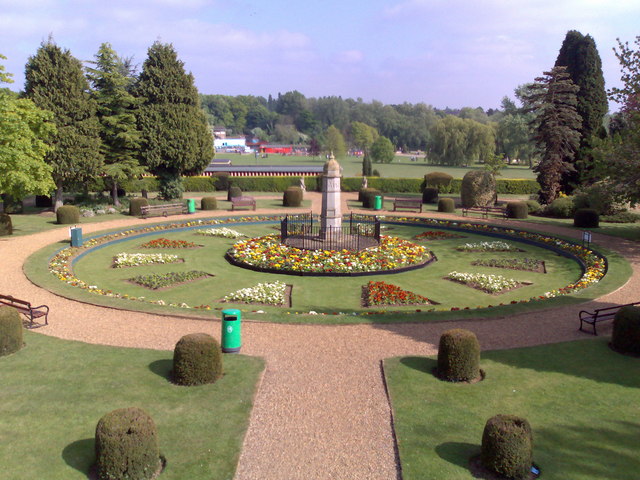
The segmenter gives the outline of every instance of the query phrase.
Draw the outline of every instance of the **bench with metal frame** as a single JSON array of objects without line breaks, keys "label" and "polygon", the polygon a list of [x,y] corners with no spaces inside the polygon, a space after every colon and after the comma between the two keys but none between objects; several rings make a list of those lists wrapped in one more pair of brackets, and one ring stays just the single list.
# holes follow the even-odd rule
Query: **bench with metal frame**
[{"label": "bench with metal frame", "polygon": [[464,208],[463,206],[462,213],[463,216],[468,216],[469,213],[480,213],[482,216],[482,218],[488,218],[489,214],[493,214],[501,216],[504,218],[508,218],[506,208],[500,207],[481,206],[479,207],[470,207]]},{"label": "bench with metal frame", "polygon": [[232,206],[231,210],[233,211],[240,207],[247,207],[252,208],[255,212],[256,208],[256,201],[254,197],[248,196],[241,196],[237,197],[232,197],[231,200]]},{"label": "bench with metal frame", "polygon": [[406,197],[397,197],[393,199],[393,212],[400,208],[404,209],[417,210],[422,213],[422,198]]},{"label": "bench with metal frame", "polygon": [[36,318],[44,317],[45,325],[48,325],[48,319],[49,307],[46,305],[32,306],[30,302],[13,297],[9,295],[0,295],[0,305],[3,305],[15,308],[20,313],[26,316],[29,320],[31,325],[33,325]]},{"label": "bench with metal frame", "polygon": [[613,319],[620,308],[627,306],[635,306],[640,304],[639,302],[632,303],[597,309],[592,312],[583,310],[579,312],[580,326],[579,330],[583,331],[583,325],[584,323],[592,325],[594,335],[597,335],[596,324],[599,322]]},{"label": "bench with metal frame", "polygon": [[187,206],[184,204],[179,203],[175,204],[151,205],[145,205],[140,207],[141,211],[141,217],[145,218],[149,216],[165,216],[176,214],[183,214],[187,213]]}]

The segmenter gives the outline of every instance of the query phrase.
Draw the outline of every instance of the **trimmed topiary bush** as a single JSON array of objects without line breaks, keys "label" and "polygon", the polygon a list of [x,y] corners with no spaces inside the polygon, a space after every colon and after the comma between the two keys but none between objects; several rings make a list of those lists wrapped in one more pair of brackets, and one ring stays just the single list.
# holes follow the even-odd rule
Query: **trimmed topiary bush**
[{"label": "trimmed topiary bush", "polygon": [[366,195],[371,192],[377,192],[378,190],[374,188],[370,187],[366,188],[364,188],[359,190],[358,201],[363,202],[364,202]]},{"label": "trimmed topiary bush", "polygon": [[283,206],[288,207],[300,207],[302,203],[303,197],[303,192],[301,188],[295,186],[291,186],[286,189],[283,194]]},{"label": "trimmed topiary bush", "polygon": [[63,205],[56,210],[57,224],[74,224],[79,223],[80,217],[80,210],[76,206],[70,205]]},{"label": "trimmed topiary bush", "polygon": [[8,355],[16,352],[23,347],[23,327],[19,312],[13,307],[3,306],[5,307],[0,307],[0,356]]},{"label": "trimmed topiary bush", "polygon": [[614,318],[611,345],[613,349],[621,353],[629,354],[640,355],[640,307],[634,306],[627,306],[619,309]]},{"label": "trimmed topiary bush", "polygon": [[174,350],[173,367],[173,379],[175,383],[186,386],[199,385],[213,383],[221,377],[222,373],[222,357],[221,348],[216,339],[205,333],[195,333],[183,336],[176,345]]},{"label": "trimmed topiary bush", "polygon": [[542,209],[542,207],[538,201],[534,200],[527,200],[526,202],[528,209],[528,214],[535,214],[539,213]]},{"label": "trimmed topiary bush", "polygon": [[508,218],[521,219],[526,219],[528,216],[528,206],[526,202],[518,201],[514,201],[512,202],[508,202],[506,206],[506,212]]},{"label": "trimmed topiary bush", "polygon": [[422,203],[425,204],[436,203],[438,199],[438,195],[439,193],[437,189],[438,188],[428,187],[427,187],[423,190],[422,195]]},{"label": "trimmed topiary bush", "polygon": [[145,480],[155,478],[161,469],[162,465],[159,452],[157,428],[152,418],[143,409],[133,407],[115,410],[103,416],[99,421],[96,428],[95,441],[97,476],[99,480],[118,480],[122,479],[137,480]]},{"label": "trimmed topiary bush", "polygon": [[134,216],[141,216],[141,207],[150,205],[147,199],[142,197],[138,198],[137,197],[130,200],[129,215]]},{"label": "trimmed topiary bush", "polygon": [[479,366],[480,358],[480,346],[476,336],[473,332],[463,329],[452,329],[446,331],[441,335],[439,344],[437,370],[437,376],[442,379],[453,382],[470,381],[478,379],[481,375]]},{"label": "trimmed topiary bush", "polygon": [[13,234],[12,221],[10,215],[9,215],[5,213],[0,213],[0,236],[9,235]]},{"label": "trimmed topiary bush", "polygon": [[496,415],[488,420],[483,432],[480,459],[483,466],[490,471],[509,479],[516,479],[521,480],[529,478],[532,465],[532,451],[533,443],[531,427],[527,420],[513,415]]},{"label": "trimmed topiary bush", "polygon": [[375,207],[375,196],[382,196],[382,204],[384,204],[384,199],[383,195],[380,191],[375,189],[371,189],[371,190],[365,193],[363,199],[363,208],[367,208],[371,209]]},{"label": "trimmed topiary bush", "polygon": [[201,200],[201,210],[216,210],[217,208],[217,199],[214,197],[203,197]]},{"label": "trimmed topiary bush", "polygon": [[595,209],[587,208],[575,210],[574,219],[574,227],[583,228],[599,228],[599,214]]},{"label": "trimmed topiary bush", "polygon": [[494,204],[496,197],[496,184],[494,176],[490,172],[483,170],[473,170],[466,173],[463,178],[461,188],[461,200],[463,208],[468,208],[482,206],[490,206]]},{"label": "trimmed topiary bush", "polygon": [[454,177],[444,172],[436,172],[438,171],[429,173],[424,176],[424,186],[436,188],[439,193],[451,193],[451,184]]},{"label": "trimmed topiary bush", "polygon": [[212,176],[214,187],[218,191],[228,191],[230,186],[230,182],[229,178],[230,176],[228,172],[215,172]]},{"label": "trimmed topiary bush", "polygon": [[558,197],[549,204],[545,209],[545,215],[552,217],[559,218],[570,218],[573,216],[574,208],[573,202],[571,197]]},{"label": "trimmed topiary bush", "polygon": [[450,198],[440,198],[438,201],[438,212],[449,213],[454,213],[455,211],[455,203],[454,199]]},{"label": "trimmed topiary bush", "polygon": [[228,196],[227,200],[229,201],[233,198],[242,196],[242,191],[240,187],[235,186],[231,186],[228,190]]}]

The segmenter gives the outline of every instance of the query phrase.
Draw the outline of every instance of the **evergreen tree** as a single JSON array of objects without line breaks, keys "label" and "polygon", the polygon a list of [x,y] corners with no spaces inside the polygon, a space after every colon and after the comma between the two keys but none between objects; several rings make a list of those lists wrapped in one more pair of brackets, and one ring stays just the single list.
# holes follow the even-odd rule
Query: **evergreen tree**
[{"label": "evergreen tree", "polygon": [[535,133],[533,138],[541,151],[542,159],[534,169],[538,174],[538,181],[541,186],[540,200],[547,205],[556,198],[562,189],[562,177],[574,170],[572,163],[580,138],[579,130],[581,125],[581,120],[576,110],[576,95],[578,88],[571,80],[569,75],[566,71],[566,67],[554,67],[551,71],[543,73],[543,77],[536,78],[535,83],[527,85],[523,100],[527,111],[532,112],[535,116],[531,124]]},{"label": "evergreen tree", "polygon": [[372,176],[372,163],[368,152],[366,150],[363,156],[362,171],[362,176],[365,177]]},{"label": "evergreen tree", "polygon": [[391,163],[395,156],[395,151],[393,145],[389,139],[383,136],[379,136],[373,143],[370,148],[371,152],[371,156],[373,161],[379,163]]},{"label": "evergreen tree", "polygon": [[137,127],[135,109],[140,102],[130,91],[134,79],[126,60],[119,58],[109,43],[102,43],[93,63],[95,68],[88,68],[88,77],[94,89],[92,94],[98,105],[97,115],[101,125],[102,151],[105,160],[104,173],[106,182],[110,188],[114,205],[119,206],[118,191],[118,184],[126,179],[140,176],[147,170],[140,166],[138,159],[138,150],[141,144],[141,135]]},{"label": "evergreen tree", "polygon": [[342,134],[335,126],[332,125],[328,127],[325,135],[326,139],[326,150],[329,152],[333,152],[335,158],[340,158],[346,156],[346,146],[344,138]]},{"label": "evergreen tree", "polygon": [[26,68],[25,96],[30,99],[39,107],[53,113],[57,132],[52,138],[53,149],[46,154],[46,160],[52,167],[52,176],[56,186],[55,201],[55,209],[63,204],[63,191],[84,184],[101,172],[103,161],[100,149],[99,123],[96,116],[96,104],[89,94],[88,84],[83,72],[81,62],[72,56],[69,50],[63,50],[50,40],[42,43],[35,55],[29,58]]},{"label": "evergreen tree", "polygon": [[185,72],[183,62],[179,60],[172,45],[156,42],[148,49],[148,57],[145,61],[134,92],[143,101],[138,114],[138,126],[142,134],[141,163],[158,177],[160,185],[160,195],[165,199],[181,198],[183,190],[181,175],[199,173],[207,166],[214,155],[212,135],[200,105],[200,100],[192,75]]},{"label": "evergreen tree", "polygon": [[603,127],[603,120],[608,110],[608,105],[602,68],[602,63],[594,39],[589,35],[582,35],[579,31],[572,30],[567,33],[558,55],[555,65],[566,67],[572,81],[579,89],[576,94],[577,100],[576,110],[582,119],[580,131],[580,143],[573,162],[575,170],[562,177],[563,191],[571,192],[574,187],[587,180],[590,172],[593,168],[593,157],[591,153],[596,136]]}]

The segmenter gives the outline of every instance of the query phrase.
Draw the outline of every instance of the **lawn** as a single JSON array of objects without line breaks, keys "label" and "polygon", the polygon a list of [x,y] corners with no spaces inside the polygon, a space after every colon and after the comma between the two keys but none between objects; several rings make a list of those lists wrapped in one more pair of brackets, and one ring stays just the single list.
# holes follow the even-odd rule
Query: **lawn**
[{"label": "lawn", "polygon": [[91,465],[95,461],[94,444],[95,426],[101,417],[112,410],[132,406],[143,408],[151,415],[158,427],[160,450],[167,460],[167,467],[160,477],[164,480],[228,479],[233,478],[247,426],[259,375],[264,366],[262,360],[241,355],[224,355],[224,377],[214,384],[195,387],[178,387],[169,382],[173,353],[168,351],[105,347],[57,339],[26,331],[25,337],[26,347],[12,355],[0,358],[0,457],[2,461],[2,478],[59,480],[86,479]]},{"label": "lawn", "polygon": [[530,420],[534,436],[534,462],[541,468],[542,478],[550,480],[614,480],[638,478],[639,463],[637,446],[640,429],[638,414],[638,400],[640,393],[640,359],[619,355],[608,348],[606,338],[502,351],[483,352],[481,366],[486,372],[486,380],[476,384],[454,384],[438,380],[430,373],[437,362],[434,358],[414,357],[387,359],[384,367],[391,399],[404,480],[470,480],[474,478],[468,470],[468,459],[479,452],[484,424],[491,416],[502,413],[518,415]]}]

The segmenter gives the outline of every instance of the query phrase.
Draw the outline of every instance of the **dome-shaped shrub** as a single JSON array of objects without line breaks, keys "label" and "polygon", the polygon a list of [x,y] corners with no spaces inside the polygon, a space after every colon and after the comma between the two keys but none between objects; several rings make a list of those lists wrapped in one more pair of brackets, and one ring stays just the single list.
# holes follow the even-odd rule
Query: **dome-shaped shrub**
[{"label": "dome-shaped shrub", "polygon": [[174,382],[180,385],[200,385],[209,383],[213,383],[221,377],[222,373],[222,355],[220,346],[216,339],[205,333],[196,333],[183,336],[176,345],[174,350],[173,367],[173,378]]},{"label": "dome-shaped shrub", "polygon": [[229,201],[233,198],[239,197],[242,196],[242,191],[240,187],[236,186],[231,186],[228,190],[228,196],[227,200]]},{"label": "dome-shaped shrub", "polygon": [[230,186],[230,182],[229,178],[230,176],[228,172],[217,172],[213,174],[213,179],[214,187],[216,191],[228,191]]},{"label": "dome-shaped shrub", "polygon": [[130,199],[129,215],[134,216],[141,216],[141,207],[149,205],[148,199],[143,197],[137,198],[138,197]]},{"label": "dome-shaped shrub", "polygon": [[551,217],[560,218],[571,218],[573,214],[574,210],[573,202],[571,197],[558,197],[549,204],[545,209],[545,214]]},{"label": "dome-shaped shrub", "polygon": [[490,471],[509,479],[528,479],[530,474],[532,465],[532,448],[533,444],[531,427],[527,420],[513,415],[496,415],[488,420],[483,431],[480,460],[483,466]]},{"label": "dome-shaped shrub", "polygon": [[437,189],[439,193],[450,193],[453,177],[447,173],[441,172],[435,172],[429,173],[424,176],[424,187],[432,187]]},{"label": "dome-shaped shrub", "polygon": [[157,429],[153,420],[143,409],[133,407],[115,410],[103,416],[99,421],[96,428],[95,441],[97,476],[99,480],[145,480],[155,478],[161,467],[161,461],[159,451]]},{"label": "dome-shaped shrub", "polygon": [[627,353],[640,355],[640,307],[634,306],[627,306],[619,309],[614,318],[611,345],[613,349],[621,353]]},{"label": "dome-shaped shrub", "polygon": [[480,346],[476,336],[473,332],[462,329],[452,329],[446,331],[441,335],[439,345],[437,367],[437,373],[438,377],[444,380],[455,382],[466,381],[471,381],[479,378],[481,374],[479,366],[480,358]]},{"label": "dome-shaped shrub", "polygon": [[366,188],[364,188],[359,190],[358,201],[363,202],[364,202],[365,199],[369,192],[377,192],[378,190],[374,188],[370,187]]},{"label": "dome-shaped shrub", "polygon": [[[370,208],[370,209],[375,207],[375,197],[378,196],[384,197],[383,196],[381,191],[374,189],[372,189],[364,194],[363,203],[363,208]],[[384,198],[382,198],[382,202],[384,203]]]},{"label": "dome-shaped shrub", "polygon": [[455,203],[454,199],[450,198],[446,197],[448,198],[440,198],[438,201],[438,212],[449,213],[454,213],[455,211]]},{"label": "dome-shaped shrub", "polygon": [[594,209],[586,208],[575,210],[574,219],[574,227],[581,228],[599,228],[599,216],[598,212]]},{"label": "dome-shaped shrub", "polygon": [[542,209],[542,207],[538,201],[534,200],[527,200],[526,202],[528,209],[528,214],[534,214],[539,213]]},{"label": "dome-shaped shrub", "polygon": [[23,344],[23,329],[20,315],[16,309],[12,307],[4,306],[6,307],[0,307],[0,356],[8,355],[16,352],[22,348]]},{"label": "dome-shaped shrub", "polygon": [[461,200],[463,208],[468,208],[482,206],[489,206],[494,203],[496,196],[496,184],[494,176],[490,172],[483,170],[473,170],[466,173],[462,179],[461,190]]},{"label": "dome-shaped shrub", "polygon": [[0,213],[0,236],[9,235],[13,234],[12,221],[10,215],[4,213]]},{"label": "dome-shaped shrub", "polygon": [[76,206],[70,205],[63,205],[56,210],[57,224],[74,224],[79,223],[80,217],[80,210]]},{"label": "dome-shaped shrub", "polygon": [[426,187],[423,191],[422,196],[422,203],[425,204],[436,203],[438,199],[438,195],[439,193],[437,189],[437,188],[430,187]]},{"label": "dome-shaped shrub", "polygon": [[300,207],[302,203],[303,197],[303,192],[301,188],[296,186],[291,186],[286,189],[283,195],[283,206],[290,207]]},{"label": "dome-shaped shrub", "polygon": [[201,210],[216,210],[217,208],[217,199],[214,197],[203,197],[201,200]]},{"label": "dome-shaped shrub", "polygon": [[528,206],[526,202],[518,201],[513,201],[507,203],[506,209],[507,217],[517,219],[526,219],[528,216]]}]

